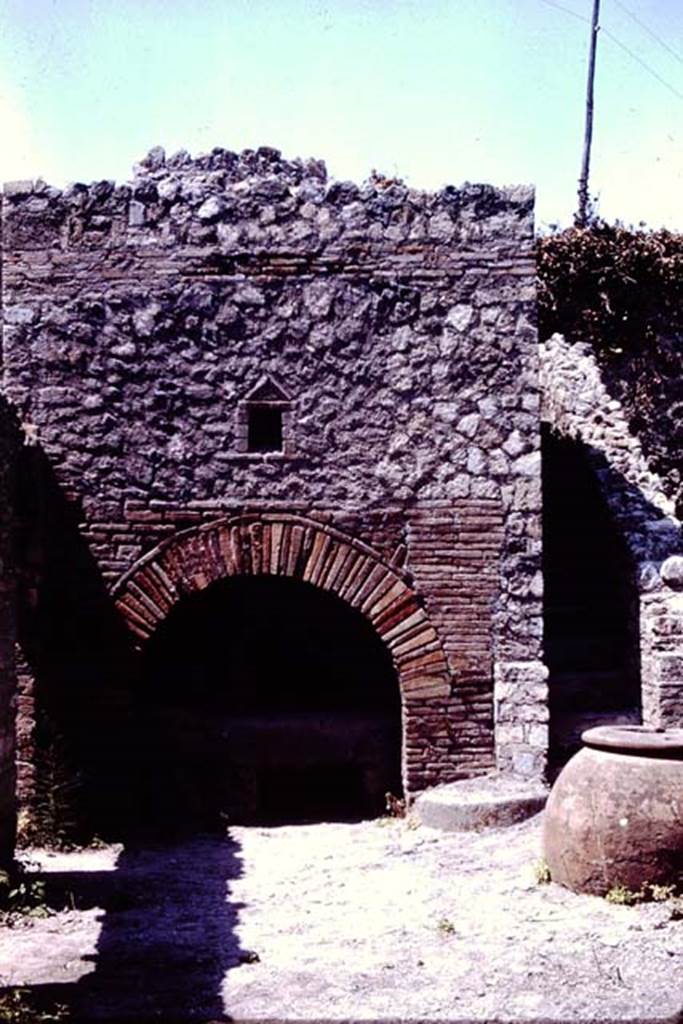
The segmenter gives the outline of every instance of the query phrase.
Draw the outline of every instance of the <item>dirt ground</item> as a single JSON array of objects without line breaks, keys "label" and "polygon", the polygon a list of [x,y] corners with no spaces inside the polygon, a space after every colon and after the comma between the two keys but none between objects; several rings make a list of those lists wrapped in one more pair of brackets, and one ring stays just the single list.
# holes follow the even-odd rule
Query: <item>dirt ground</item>
[{"label": "dirt ground", "polygon": [[536,882],[534,867],[540,856],[540,816],[519,825],[483,833],[440,833],[404,820],[262,828],[232,828],[225,837],[203,836],[162,848],[111,847],[60,854],[32,850],[27,857],[47,883],[48,899],[65,908],[46,918],[24,918],[0,929],[0,979],[3,984],[70,1004],[78,1021],[336,1021],[671,1021],[683,1019],[683,926],[667,903],[624,907]]}]

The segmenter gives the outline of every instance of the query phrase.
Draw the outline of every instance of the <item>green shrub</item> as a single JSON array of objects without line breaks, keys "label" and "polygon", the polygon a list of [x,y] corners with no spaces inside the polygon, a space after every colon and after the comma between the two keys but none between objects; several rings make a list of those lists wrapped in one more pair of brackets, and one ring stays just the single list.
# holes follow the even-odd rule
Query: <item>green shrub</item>
[{"label": "green shrub", "polygon": [[683,350],[683,234],[666,231],[635,230],[598,221],[585,228],[571,228],[537,240],[539,335],[542,341],[555,332],[563,333],[568,341],[589,343],[601,367],[609,394],[622,403],[631,431],[638,437],[649,465],[660,475],[664,492],[674,501],[678,514],[683,516],[683,475],[679,456],[683,441],[683,404],[681,400],[680,379]]},{"label": "green shrub", "polygon": [[596,352],[607,356],[647,350],[654,345],[659,334],[683,329],[683,235],[663,229],[658,231],[637,230],[597,221],[585,228],[574,227],[540,238],[537,246],[539,335],[543,339],[558,331],[573,340],[590,342]]}]

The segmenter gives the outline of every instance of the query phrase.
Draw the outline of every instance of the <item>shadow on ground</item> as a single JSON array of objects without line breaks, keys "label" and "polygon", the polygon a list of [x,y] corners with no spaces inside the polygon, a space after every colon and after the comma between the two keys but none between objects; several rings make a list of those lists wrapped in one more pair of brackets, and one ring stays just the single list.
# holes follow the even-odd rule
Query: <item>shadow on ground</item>
[{"label": "shadow on ground", "polygon": [[[114,871],[50,872],[39,877],[46,882],[47,903],[55,908],[103,908],[102,927],[95,954],[82,959],[92,961],[92,970],[78,982],[0,989],[0,1005],[34,1007],[37,1022],[40,1014],[61,1013],[55,1019],[82,1024],[98,1021],[144,1024],[148,1022],[227,1021],[221,992],[226,972],[254,959],[255,954],[241,949],[235,930],[241,905],[229,900],[230,881],[239,877],[242,870],[238,844],[228,837],[204,835],[182,843],[139,847],[129,843],[120,854]],[[32,1018],[5,1016],[0,1009],[0,1020],[28,1020]]]}]

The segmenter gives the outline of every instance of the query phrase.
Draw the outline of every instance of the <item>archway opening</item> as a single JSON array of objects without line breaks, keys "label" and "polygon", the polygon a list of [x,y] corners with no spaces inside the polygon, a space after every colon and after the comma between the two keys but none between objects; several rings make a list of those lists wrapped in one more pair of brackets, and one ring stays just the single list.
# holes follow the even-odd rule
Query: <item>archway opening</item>
[{"label": "archway opening", "polygon": [[401,705],[398,681],[389,652],[364,616],[334,595],[303,582],[275,576],[243,576],[222,580],[179,602],[146,645],[140,700],[147,741],[141,775],[146,790],[144,818],[163,828],[194,829],[225,823],[285,823],[328,820],[351,820],[383,813],[387,792],[401,795]]},{"label": "archway opening", "polygon": [[550,733],[550,767],[553,774],[581,746],[580,735],[585,728],[610,722],[638,722],[640,714],[638,599],[628,552],[611,519],[583,443],[545,429],[542,436],[543,482],[543,542],[545,658],[549,671]]}]

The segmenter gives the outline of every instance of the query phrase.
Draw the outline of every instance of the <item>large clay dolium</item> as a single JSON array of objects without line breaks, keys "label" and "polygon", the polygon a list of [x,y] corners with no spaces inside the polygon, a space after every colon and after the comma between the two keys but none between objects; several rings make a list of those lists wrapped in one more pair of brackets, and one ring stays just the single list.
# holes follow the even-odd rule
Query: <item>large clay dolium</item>
[{"label": "large clay dolium", "polygon": [[568,762],[557,779],[547,803],[544,822],[544,853],[553,880],[575,891],[603,895],[618,885],[636,891],[648,884],[669,885],[683,880],[683,730],[657,731],[638,726],[592,728],[583,734],[584,748]]}]

